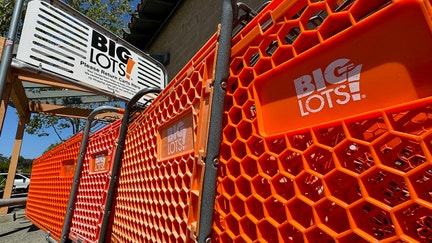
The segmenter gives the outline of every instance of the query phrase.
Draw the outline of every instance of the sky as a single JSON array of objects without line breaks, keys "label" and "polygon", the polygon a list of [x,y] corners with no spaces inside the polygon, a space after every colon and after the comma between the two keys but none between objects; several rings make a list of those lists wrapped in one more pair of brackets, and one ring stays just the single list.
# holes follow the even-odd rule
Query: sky
[{"label": "sky", "polygon": [[[40,157],[47,148],[52,144],[56,143],[60,141],[58,137],[54,133],[54,131],[47,131],[51,134],[49,136],[39,137],[36,135],[30,135],[26,133],[24,134],[22,146],[20,155],[28,159],[34,159]],[[15,139],[17,129],[18,125],[18,117],[16,111],[13,107],[9,106],[7,109],[7,111],[4,123],[3,128],[0,135],[0,153],[7,157],[11,156]],[[140,0],[133,0],[130,5],[132,6],[132,11],[135,11]],[[125,17],[126,23],[130,21],[130,16]],[[63,133],[62,136],[66,137],[70,134]]]},{"label": "sky", "polygon": [[[16,134],[18,125],[18,117],[16,111],[13,107],[9,106],[7,109],[7,111],[5,119],[4,124],[0,138],[0,153],[7,157],[11,156],[15,139]],[[52,132],[51,136],[39,137],[35,135],[30,135],[26,133],[24,135],[21,151],[21,156],[28,159],[34,159],[42,155],[43,151],[45,151],[50,145],[59,141],[58,137]]]}]

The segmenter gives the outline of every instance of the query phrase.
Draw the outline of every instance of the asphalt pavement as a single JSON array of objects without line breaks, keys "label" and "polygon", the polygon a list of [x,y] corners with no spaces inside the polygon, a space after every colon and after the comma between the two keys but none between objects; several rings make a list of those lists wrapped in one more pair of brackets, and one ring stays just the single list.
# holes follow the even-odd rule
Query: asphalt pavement
[{"label": "asphalt pavement", "polygon": [[47,242],[45,237],[46,233],[41,230],[37,227],[25,217],[25,205],[20,205],[18,206],[10,206],[8,214],[12,216],[15,212],[15,220],[6,220],[6,222],[0,222],[0,243],[21,243],[25,242],[30,243],[34,243]]}]

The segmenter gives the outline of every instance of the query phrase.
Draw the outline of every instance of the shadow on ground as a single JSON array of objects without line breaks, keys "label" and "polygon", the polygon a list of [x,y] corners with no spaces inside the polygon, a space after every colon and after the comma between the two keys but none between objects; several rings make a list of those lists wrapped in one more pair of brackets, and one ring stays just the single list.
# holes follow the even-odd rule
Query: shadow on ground
[{"label": "shadow on ground", "polygon": [[45,237],[46,233],[41,230],[31,222],[25,217],[25,205],[20,205],[18,206],[10,206],[8,210],[8,214],[15,214],[15,220],[3,223],[0,223],[0,243],[19,243],[23,242],[34,243],[47,242]]}]

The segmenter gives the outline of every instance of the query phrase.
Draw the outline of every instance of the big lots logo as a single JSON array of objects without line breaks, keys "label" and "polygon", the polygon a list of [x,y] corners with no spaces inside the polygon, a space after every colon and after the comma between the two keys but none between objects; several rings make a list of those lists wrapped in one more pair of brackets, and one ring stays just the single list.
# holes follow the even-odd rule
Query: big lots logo
[{"label": "big lots logo", "polygon": [[159,130],[158,143],[158,148],[159,146],[158,153],[159,159],[163,160],[164,159],[186,153],[194,150],[194,135],[193,130],[194,126],[192,113],[187,113],[171,121]]},{"label": "big lots logo", "polygon": [[168,134],[168,155],[172,155],[183,151],[186,147],[186,135],[187,129],[183,121],[179,121],[179,122],[168,128],[167,132]]},{"label": "big lots logo", "polygon": [[311,74],[307,74],[294,79],[294,84],[301,116],[306,116],[312,113],[317,113],[327,107],[331,109],[336,105],[344,105],[351,101],[356,101],[361,100],[359,79],[362,67],[362,64],[354,65],[349,58],[341,58],[332,62],[326,67],[324,71],[320,68],[313,70]]},{"label": "big lots logo", "polygon": [[107,155],[105,154],[99,154],[95,156],[93,172],[103,171],[107,169],[108,167]]},{"label": "big lots logo", "polygon": [[90,62],[97,65],[102,68],[115,74],[117,74],[123,77],[125,76],[129,79],[130,70],[135,63],[131,58],[131,52],[126,48],[122,46],[117,44],[112,40],[107,38],[103,35],[97,31],[93,30],[92,34],[90,58]]}]

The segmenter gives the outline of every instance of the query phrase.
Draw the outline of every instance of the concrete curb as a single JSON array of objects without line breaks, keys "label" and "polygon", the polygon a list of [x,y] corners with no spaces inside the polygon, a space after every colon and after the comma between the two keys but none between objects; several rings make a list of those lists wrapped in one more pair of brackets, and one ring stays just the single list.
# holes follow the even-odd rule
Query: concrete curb
[{"label": "concrete curb", "polygon": [[0,224],[3,223],[11,222],[16,220],[16,213],[14,212],[12,213],[11,213],[4,215],[0,215]]}]

